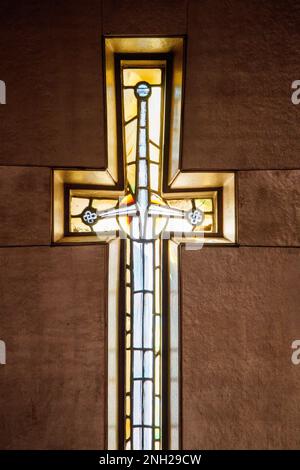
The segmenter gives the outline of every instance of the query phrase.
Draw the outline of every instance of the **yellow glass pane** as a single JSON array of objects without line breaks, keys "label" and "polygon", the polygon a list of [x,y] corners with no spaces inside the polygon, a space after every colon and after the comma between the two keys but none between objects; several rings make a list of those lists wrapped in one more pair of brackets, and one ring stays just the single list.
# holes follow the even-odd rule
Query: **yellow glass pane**
[{"label": "yellow glass pane", "polygon": [[159,426],[160,424],[160,399],[159,397],[155,397],[155,426]]},{"label": "yellow glass pane", "polygon": [[155,162],[159,162],[160,160],[160,149],[155,146],[154,145],[150,143],[149,149],[150,151],[150,160]]},{"label": "yellow glass pane", "polygon": [[93,207],[98,210],[106,210],[112,208],[113,208],[117,205],[118,201],[119,200],[105,199],[93,199],[92,206]]},{"label": "yellow glass pane", "polygon": [[155,191],[158,191],[159,187],[159,165],[154,164],[150,164],[150,175],[151,189]]},{"label": "yellow glass pane", "polygon": [[160,351],[160,345],[161,343],[160,338],[161,340],[160,333],[160,320],[161,320],[159,316],[155,316],[155,351],[156,353]]},{"label": "yellow glass pane", "polygon": [[126,331],[130,331],[131,325],[130,315],[129,317],[127,314],[126,319]]},{"label": "yellow glass pane", "polygon": [[126,415],[130,415],[130,396],[126,396],[125,407],[125,411]]},{"label": "yellow glass pane", "polygon": [[205,212],[209,212],[213,211],[213,202],[211,198],[207,198],[209,199],[195,199],[195,204],[198,209],[200,209]]},{"label": "yellow glass pane", "polygon": [[135,118],[135,120],[129,123],[125,126],[125,141],[126,159],[126,163],[129,163],[136,160],[136,153],[137,131],[137,121]]},{"label": "yellow glass pane", "polygon": [[131,391],[130,388],[130,371],[131,367],[130,363],[131,351],[126,351],[126,381],[125,385],[126,393],[128,393]]},{"label": "yellow glass pane", "polygon": [[174,207],[178,209],[186,211],[190,211],[192,208],[192,203],[190,199],[180,199],[178,200],[168,200],[168,203],[170,207]]},{"label": "yellow glass pane", "polygon": [[82,222],[81,218],[71,218],[70,221],[70,231],[75,233],[78,232],[91,232],[91,228]]},{"label": "yellow glass pane", "polygon": [[156,395],[160,395],[160,373],[161,375],[160,366],[160,356],[156,356],[155,361],[155,393]]},{"label": "yellow glass pane", "polygon": [[158,204],[166,206],[166,205],[159,195],[155,194],[154,192],[151,196],[151,203],[156,204]]},{"label": "yellow glass pane", "polygon": [[161,281],[160,270],[155,270],[155,313],[161,313],[161,294],[160,296]]},{"label": "yellow glass pane", "polygon": [[74,196],[71,197],[71,202],[70,209],[71,215],[80,215],[83,211],[89,204],[89,199],[85,198],[81,198]]},{"label": "yellow glass pane", "polygon": [[140,81],[145,81],[152,85],[157,85],[161,84],[162,71],[158,68],[123,68],[123,86],[134,86]]},{"label": "yellow glass pane", "polygon": [[131,432],[130,424],[130,420],[128,417],[126,420],[126,429],[125,436],[126,440],[130,438],[130,430]]},{"label": "yellow glass pane", "polygon": [[155,450],[160,450],[160,442],[157,442],[156,440],[155,445]]},{"label": "yellow glass pane", "polygon": [[195,231],[204,231],[209,232],[213,231],[213,216],[210,214],[205,214],[204,223],[201,225],[197,225],[194,230]]},{"label": "yellow glass pane", "polygon": [[155,266],[159,266],[160,264],[160,242],[161,241],[157,240],[155,242]]},{"label": "yellow glass pane", "polygon": [[130,186],[131,186],[132,190],[136,189],[135,188],[135,183],[136,169],[136,165],[134,164],[126,167],[127,169],[127,181]]},{"label": "yellow glass pane", "polygon": [[160,87],[156,88],[153,88],[151,96],[148,101],[149,113],[149,139],[159,146],[160,142],[161,120],[161,113],[161,88]]},{"label": "yellow glass pane", "polygon": [[126,283],[130,283],[131,280],[130,271],[129,269],[126,269]]},{"label": "yellow glass pane", "polygon": [[133,89],[124,89],[123,92],[123,98],[124,116],[125,122],[126,122],[136,116],[137,116],[137,100],[135,96],[134,91]]},{"label": "yellow glass pane", "polygon": [[127,239],[126,244],[126,264],[129,265],[130,265],[130,241],[131,240]]},{"label": "yellow glass pane", "polygon": [[130,313],[131,312],[131,308],[130,293],[131,291],[129,287],[127,287],[126,290],[126,313]]},{"label": "yellow glass pane", "polygon": [[131,344],[131,336],[128,332],[126,335],[126,348],[130,348]]}]

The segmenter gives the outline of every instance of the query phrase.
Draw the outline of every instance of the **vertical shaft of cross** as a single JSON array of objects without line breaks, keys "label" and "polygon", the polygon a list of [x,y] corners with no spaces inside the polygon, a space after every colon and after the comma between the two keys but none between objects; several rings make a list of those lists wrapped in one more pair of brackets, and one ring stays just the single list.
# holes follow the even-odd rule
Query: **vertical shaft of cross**
[{"label": "vertical shaft of cross", "polygon": [[155,310],[154,283],[155,275],[154,256],[153,219],[147,215],[150,202],[149,175],[148,124],[148,101],[151,91],[149,84],[138,84],[136,88],[136,94],[138,101],[137,152],[136,185],[135,198],[139,216],[132,220],[132,224],[130,248],[130,256],[132,268],[131,296],[132,314],[133,346],[131,354],[131,394],[132,416],[132,448],[136,450],[150,450],[154,448],[154,408],[155,398],[154,375],[154,330]]}]

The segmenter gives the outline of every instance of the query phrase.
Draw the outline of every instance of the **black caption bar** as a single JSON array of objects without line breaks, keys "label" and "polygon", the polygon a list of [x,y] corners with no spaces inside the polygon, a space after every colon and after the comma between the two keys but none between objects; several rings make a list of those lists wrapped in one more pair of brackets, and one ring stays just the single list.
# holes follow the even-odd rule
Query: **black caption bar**
[{"label": "black caption bar", "polygon": [[96,451],[0,451],[0,468],[7,469],[11,468],[15,465],[32,468],[54,468],[58,465],[61,467],[65,466],[69,468],[100,468],[106,466],[134,469],[138,466],[149,465],[191,465],[202,468],[212,468],[217,465],[230,465],[230,468],[239,468],[245,464],[252,466],[259,464],[261,465],[268,464],[286,465],[300,462],[300,455],[299,451],[186,451],[162,451],[156,452],[138,451],[132,452],[128,451],[124,452],[116,451]]}]

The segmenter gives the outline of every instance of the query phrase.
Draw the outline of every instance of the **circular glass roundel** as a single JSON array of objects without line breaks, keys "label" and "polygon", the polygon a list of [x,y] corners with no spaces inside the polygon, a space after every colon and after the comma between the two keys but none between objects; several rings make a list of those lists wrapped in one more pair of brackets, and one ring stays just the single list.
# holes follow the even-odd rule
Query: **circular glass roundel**
[{"label": "circular glass roundel", "polygon": [[135,87],[135,94],[137,98],[149,98],[151,94],[151,89],[150,85],[146,82],[139,82]]}]

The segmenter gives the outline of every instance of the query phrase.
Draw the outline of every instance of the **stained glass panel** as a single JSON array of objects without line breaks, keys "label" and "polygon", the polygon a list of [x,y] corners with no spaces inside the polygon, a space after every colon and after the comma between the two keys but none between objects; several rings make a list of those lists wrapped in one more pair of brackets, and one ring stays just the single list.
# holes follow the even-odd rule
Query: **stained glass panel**
[{"label": "stained glass panel", "polygon": [[160,85],[162,81],[162,72],[160,68],[133,68],[127,67],[123,69],[123,86],[129,86],[134,87],[138,82],[143,81],[147,82],[151,85]]}]

